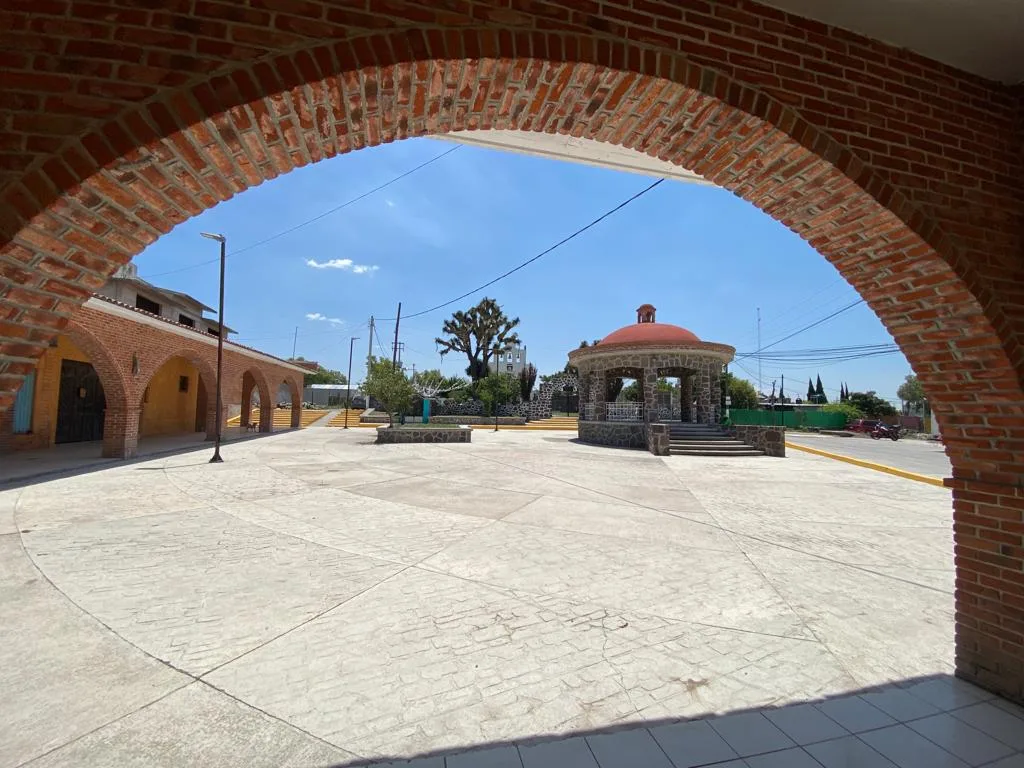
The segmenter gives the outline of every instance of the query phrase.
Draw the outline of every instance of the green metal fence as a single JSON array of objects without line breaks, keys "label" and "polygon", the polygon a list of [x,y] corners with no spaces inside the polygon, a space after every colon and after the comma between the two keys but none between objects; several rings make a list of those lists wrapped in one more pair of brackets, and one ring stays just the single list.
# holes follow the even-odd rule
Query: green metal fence
[{"label": "green metal fence", "polygon": [[741,425],[776,426],[785,426],[789,428],[812,427],[823,429],[841,429],[846,426],[846,417],[841,413],[837,413],[818,411],[783,411],[730,409],[730,418],[734,424]]}]

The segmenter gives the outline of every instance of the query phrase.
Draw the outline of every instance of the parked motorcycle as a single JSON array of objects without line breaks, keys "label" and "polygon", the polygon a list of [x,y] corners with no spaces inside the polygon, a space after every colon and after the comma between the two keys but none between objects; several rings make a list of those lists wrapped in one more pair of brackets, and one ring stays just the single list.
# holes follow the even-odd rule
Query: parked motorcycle
[{"label": "parked motorcycle", "polygon": [[871,438],[877,440],[887,437],[893,441],[898,441],[899,437],[899,427],[887,425],[882,423],[877,423],[870,433]]}]

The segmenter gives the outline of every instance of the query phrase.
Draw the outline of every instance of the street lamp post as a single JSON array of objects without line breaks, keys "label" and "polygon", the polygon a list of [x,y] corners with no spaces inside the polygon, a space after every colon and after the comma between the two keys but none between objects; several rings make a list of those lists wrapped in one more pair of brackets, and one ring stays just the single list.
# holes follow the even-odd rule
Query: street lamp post
[{"label": "street lamp post", "polygon": [[354,342],[360,337],[350,337],[350,352],[348,366],[348,371],[346,383],[347,388],[346,411],[343,429],[349,429],[348,420],[349,416],[348,411],[350,410],[351,402],[351,373]]},{"label": "street lamp post", "polygon": [[208,463],[223,463],[220,453],[220,447],[222,435],[221,421],[222,415],[222,370],[224,326],[224,294],[226,247],[226,238],[223,234],[205,233],[201,236],[220,242],[220,271],[218,321],[218,345],[216,383],[216,410],[215,449],[214,454]]}]

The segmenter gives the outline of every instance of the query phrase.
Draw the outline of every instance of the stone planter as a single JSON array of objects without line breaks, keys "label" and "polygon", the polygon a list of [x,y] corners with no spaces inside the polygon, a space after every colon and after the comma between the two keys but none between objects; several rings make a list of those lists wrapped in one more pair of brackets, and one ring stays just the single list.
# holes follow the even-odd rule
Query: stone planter
[{"label": "stone planter", "polygon": [[384,426],[377,428],[377,434],[376,443],[467,443],[471,442],[472,428],[468,426],[429,428],[431,427],[415,428],[408,428]]},{"label": "stone planter", "polygon": [[785,457],[785,428],[776,426],[735,425],[729,428],[737,439],[758,450],[764,451],[765,455],[775,457]]}]

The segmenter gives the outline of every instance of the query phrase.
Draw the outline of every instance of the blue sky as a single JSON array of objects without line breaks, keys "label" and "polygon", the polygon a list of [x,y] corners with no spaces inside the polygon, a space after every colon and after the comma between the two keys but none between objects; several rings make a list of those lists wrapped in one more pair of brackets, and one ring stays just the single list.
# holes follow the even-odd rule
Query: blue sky
[{"label": "blue sky", "polygon": [[[368,339],[367,318],[393,318],[399,300],[406,316],[456,297],[545,249],[651,183],[650,177],[461,145],[454,152],[352,205],[227,260],[226,323],[237,330],[238,341],[288,358],[298,326],[297,354],[345,372],[350,336],[359,336],[352,378],[360,380]],[[439,366],[434,341],[445,318],[488,295],[498,300],[510,316],[518,316],[529,358],[543,374],[563,368],[568,350],[635,321],[635,307],[648,301],[658,307],[658,320],[688,327],[702,339],[734,345],[740,353],[756,349],[756,310],[761,307],[764,346],[859,298],[830,264],[791,231],[724,189],[667,181],[637,201],[569,243],[485,291],[444,310],[401,322],[405,364],[422,368]],[[429,139],[414,139],[352,153],[300,169],[244,193],[180,225],[137,257],[140,275],[162,286],[187,292],[214,307],[217,299],[217,263],[191,267],[216,258],[216,243],[200,238],[201,230],[225,233],[229,254],[287,230],[380,185],[456,145]],[[831,397],[845,380],[853,390],[873,389],[891,399],[910,368],[901,354],[818,366],[764,364],[765,390],[785,374],[788,394],[803,394],[808,376],[820,375]],[[888,343],[893,339],[864,304],[773,348],[780,350]],[[449,354],[442,365],[446,373],[462,373],[466,361]],[[756,381],[757,363],[751,359],[731,371]],[[381,322],[377,329],[389,354],[394,322]]]}]

